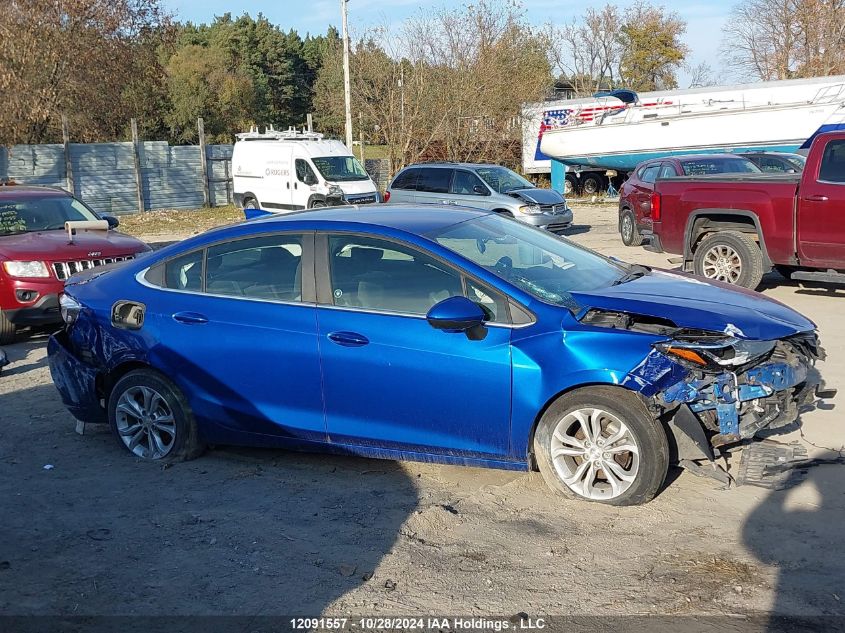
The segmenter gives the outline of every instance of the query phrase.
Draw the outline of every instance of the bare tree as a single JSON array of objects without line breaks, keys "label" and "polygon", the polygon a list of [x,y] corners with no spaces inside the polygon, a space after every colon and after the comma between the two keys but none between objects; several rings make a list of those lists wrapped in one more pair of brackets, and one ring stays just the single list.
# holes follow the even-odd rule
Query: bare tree
[{"label": "bare tree", "polygon": [[717,80],[710,65],[704,62],[694,65],[686,65],[685,69],[689,76],[689,81],[688,88],[694,88],[705,87],[717,85]]},{"label": "bare tree", "polygon": [[558,75],[566,78],[572,85],[578,96],[590,95],[601,89],[612,87],[617,77],[622,51],[620,40],[622,21],[619,9],[614,5],[607,5],[601,9],[588,8],[583,17],[560,27],[550,24],[546,28],[552,65]]},{"label": "bare tree", "polygon": [[723,56],[727,65],[741,78],[767,80],[830,75],[845,72],[845,0],[742,0],[733,10],[724,30]]}]

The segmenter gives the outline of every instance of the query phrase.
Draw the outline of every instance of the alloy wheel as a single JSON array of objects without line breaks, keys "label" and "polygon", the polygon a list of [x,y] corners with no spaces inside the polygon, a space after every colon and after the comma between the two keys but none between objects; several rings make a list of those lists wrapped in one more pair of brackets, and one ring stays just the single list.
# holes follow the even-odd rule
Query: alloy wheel
[{"label": "alloy wheel", "polygon": [[623,240],[627,243],[632,242],[633,232],[633,224],[631,218],[629,214],[625,214],[622,219],[622,234]]},{"label": "alloy wheel", "polygon": [[594,500],[607,500],[620,496],[631,487],[638,475],[640,463],[639,450],[636,440],[630,429],[616,416],[599,408],[581,408],[567,414],[555,427],[551,440],[551,457],[554,468],[563,483],[579,496]]},{"label": "alloy wheel", "polygon": [[176,423],[171,409],[164,397],[154,389],[144,386],[136,386],[128,388],[118,399],[115,412],[116,424],[120,438],[128,449],[139,457],[152,460],[160,459],[168,455],[174,446],[176,437]]},{"label": "alloy wheel", "polygon": [[716,244],[704,254],[702,265],[702,271],[705,277],[711,279],[728,283],[736,284],[742,272],[742,261],[739,255],[731,246],[724,244]]}]

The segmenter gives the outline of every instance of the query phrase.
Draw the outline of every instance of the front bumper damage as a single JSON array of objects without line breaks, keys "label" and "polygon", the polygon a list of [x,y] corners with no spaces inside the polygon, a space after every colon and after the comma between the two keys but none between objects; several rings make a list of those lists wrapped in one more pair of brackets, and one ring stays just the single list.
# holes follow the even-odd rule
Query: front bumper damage
[{"label": "front bumper damage", "polygon": [[[748,483],[768,487],[782,487],[781,483],[798,481],[795,477],[786,477],[783,462],[794,461],[796,465],[805,462],[806,452],[795,451],[794,447],[769,441],[761,446],[759,440],[798,428],[800,414],[814,407],[820,398],[831,398],[836,391],[825,387],[815,366],[816,361],[825,357],[815,335],[806,333],[776,341],[772,351],[763,358],[738,368],[714,372],[689,370],[678,380],[678,366],[662,369],[668,360],[656,351],[638,368],[652,384],[656,376],[660,376],[660,386],[647,402],[655,418],[665,422],[677,463],[695,474],[712,477],[726,484]],[[763,466],[767,459],[781,467],[771,471],[775,479],[767,480],[760,474],[769,471]],[[741,448],[740,461],[730,459]]]}]

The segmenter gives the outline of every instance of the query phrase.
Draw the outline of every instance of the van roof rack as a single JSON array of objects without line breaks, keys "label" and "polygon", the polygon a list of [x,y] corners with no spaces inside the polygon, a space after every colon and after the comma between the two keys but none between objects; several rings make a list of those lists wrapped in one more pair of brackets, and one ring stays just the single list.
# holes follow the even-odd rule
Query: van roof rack
[{"label": "van roof rack", "polygon": [[238,141],[263,140],[291,140],[306,141],[310,140],[314,141],[323,139],[323,134],[306,130],[306,129],[299,130],[291,126],[287,131],[276,131],[272,125],[265,128],[265,132],[260,132],[258,126],[253,126],[249,132],[235,134]]}]

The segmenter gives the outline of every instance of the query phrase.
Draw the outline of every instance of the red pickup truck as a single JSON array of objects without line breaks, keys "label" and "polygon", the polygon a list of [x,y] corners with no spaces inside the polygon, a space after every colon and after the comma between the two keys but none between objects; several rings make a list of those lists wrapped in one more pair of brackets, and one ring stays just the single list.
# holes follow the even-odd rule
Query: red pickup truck
[{"label": "red pickup truck", "polygon": [[757,287],[763,274],[774,269],[786,277],[806,281],[845,283],[845,131],[835,131],[816,136],[810,148],[803,174],[741,174],[658,179],[651,197],[652,229],[644,234],[649,240],[648,251],[683,254],[684,269],[704,277],[753,289]]},{"label": "red pickup truck", "polygon": [[113,230],[119,224],[116,217],[99,215],[65,191],[55,188],[18,185],[0,185],[0,344],[11,343],[19,326],[61,322],[58,297],[64,287],[64,281],[73,274],[92,267],[123,261],[150,250],[143,242]]}]

